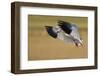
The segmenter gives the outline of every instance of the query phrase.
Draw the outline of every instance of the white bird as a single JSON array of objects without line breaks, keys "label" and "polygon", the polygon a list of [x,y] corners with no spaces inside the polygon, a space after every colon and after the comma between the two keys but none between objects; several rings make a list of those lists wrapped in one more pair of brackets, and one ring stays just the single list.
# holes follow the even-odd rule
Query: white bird
[{"label": "white bird", "polygon": [[83,42],[83,41],[80,36],[78,28],[76,25],[77,24],[73,24],[68,22],[62,21],[58,21],[58,25],[54,26],[55,27],[51,26],[45,26],[48,33],[48,34],[54,38],[62,40],[67,43],[74,43],[77,47],[82,46]]}]

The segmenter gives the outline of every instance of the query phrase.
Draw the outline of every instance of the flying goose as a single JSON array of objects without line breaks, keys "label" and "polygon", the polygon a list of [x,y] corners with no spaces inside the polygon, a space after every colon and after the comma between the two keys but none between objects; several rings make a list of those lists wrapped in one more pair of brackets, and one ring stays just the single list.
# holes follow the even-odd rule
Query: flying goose
[{"label": "flying goose", "polygon": [[75,24],[63,21],[59,20],[61,21],[58,21],[58,25],[54,26],[45,26],[47,31],[50,36],[56,39],[58,39],[62,40],[67,43],[74,43],[77,47],[82,46],[83,42],[83,40],[81,39],[79,31],[77,25]]}]

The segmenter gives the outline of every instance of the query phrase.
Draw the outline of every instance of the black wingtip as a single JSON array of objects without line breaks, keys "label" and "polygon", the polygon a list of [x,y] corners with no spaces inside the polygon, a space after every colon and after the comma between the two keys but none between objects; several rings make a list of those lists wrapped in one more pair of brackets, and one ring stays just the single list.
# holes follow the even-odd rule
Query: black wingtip
[{"label": "black wingtip", "polygon": [[68,22],[64,22],[66,21],[59,20],[58,22],[58,26],[60,26],[60,27],[65,33],[70,34],[72,30],[71,27],[72,27],[70,23]]},{"label": "black wingtip", "polygon": [[51,29],[54,27],[50,26],[45,26],[47,33],[54,38],[57,38],[57,34]]}]

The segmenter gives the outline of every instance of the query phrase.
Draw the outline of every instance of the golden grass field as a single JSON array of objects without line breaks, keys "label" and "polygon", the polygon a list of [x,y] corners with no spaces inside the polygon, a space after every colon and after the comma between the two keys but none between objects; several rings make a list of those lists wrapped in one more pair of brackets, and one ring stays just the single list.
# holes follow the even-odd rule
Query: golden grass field
[{"label": "golden grass field", "polygon": [[[84,58],[88,57],[87,52],[88,52],[87,49],[88,45],[87,47],[88,42],[87,44],[88,41],[87,38],[88,40],[87,35],[87,18],[85,17],[70,17],[54,16],[43,16],[29,15],[28,18],[28,23],[29,21],[28,26],[28,59],[31,60],[49,60],[53,59],[51,60],[58,59],[71,59],[80,58]],[[57,24],[57,20],[60,20],[58,19],[70,22],[75,23],[78,25],[80,34],[81,34],[83,41],[83,46],[81,47],[77,47],[73,45],[75,44],[68,44],[60,40],[55,39],[48,35],[48,34],[44,26],[53,26]]]}]

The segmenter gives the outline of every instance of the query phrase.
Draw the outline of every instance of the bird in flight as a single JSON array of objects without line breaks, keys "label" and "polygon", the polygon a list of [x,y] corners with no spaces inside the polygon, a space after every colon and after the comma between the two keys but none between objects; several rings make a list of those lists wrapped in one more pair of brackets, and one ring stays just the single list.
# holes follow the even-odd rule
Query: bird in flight
[{"label": "bird in flight", "polygon": [[59,23],[55,26],[45,26],[48,34],[52,37],[56,39],[62,40],[67,43],[74,43],[77,47],[82,46],[83,42],[83,40],[81,39],[79,31],[77,25],[75,24],[63,21],[61,21],[61,20],[57,22]]}]

